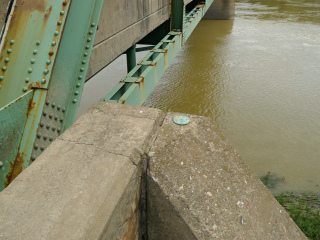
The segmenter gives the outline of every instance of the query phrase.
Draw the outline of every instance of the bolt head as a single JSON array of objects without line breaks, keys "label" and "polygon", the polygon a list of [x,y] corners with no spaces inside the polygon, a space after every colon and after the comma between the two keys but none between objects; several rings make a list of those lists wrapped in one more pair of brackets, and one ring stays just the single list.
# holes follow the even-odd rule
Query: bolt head
[{"label": "bolt head", "polygon": [[55,31],[54,34],[56,36],[60,33],[57,31]]},{"label": "bolt head", "polygon": [[26,78],[25,81],[27,83],[31,80],[28,78]]},{"label": "bolt head", "polygon": [[62,11],[61,10],[60,15],[64,15],[64,11]]},{"label": "bolt head", "polygon": [[56,45],[56,42],[52,41],[51,45],[54,46]]},{"label": "bolt head", "polygon": [[89,31],[89,35],[93,35],[93,31]]},{"label": "bolt head", "polygon": [[1,81],[5,78],[3,76],[0,76],[0,81]]},{"label": "bolt head", "polygon": [[27,88],[25,87],[21,90],[24,92],[28,91],[27,90]]},{"label": "bolt head", "polygon": [[35,55],[39,52],[36,50],[34,50],[33,53]]},{"label": "bolt head", "polygon": [[6,65],[5,67],[4,65],[2,68],[3,71],[6,71],[7,69]]},{"label": "bolt head", "polygon": [[41,82],[41,84],[45,84],[46,83],[46,79],[42,79]]},{"label": "bolt head", "polygon": [[2,167],[4,165],[2,161],[0,161],[0,167]]},{"label": "bolt head", "polygon": [[36,45],[39,46],[40,45],[40,41],[36,41]]},{"label": "bolt head", "polygon": [[76,85],[77,88],[81,86],[80,82],[79,84],[78,82]]},{"label": "bolt head", "polygon": [[84,68],[80,68],[80,72],[84,72]]},{"label": "bolt head", "polygon": [[8,49],[7,52],[7,53],[11,53],[12,51],[12,49]]},{"label": "bolt head", "polygon": [[28,73],[32,73],[33,69],[32,71],[32,68],[29,68],[28,71]]},{"label": "bolt head", "polygon": [[77,103],[77,99],[73,99],[73,103]]},{"label": "bolt head", "polygon": [[11,40],[10,43],[12,46],[14,44],[14,40]]},{"label": "bolt head", "polygon": [[81,75],[79,75],[78,78],[80,80],[84,77]]},{"label": "bolt head", "polygon": [[31,59],[31,64],[34,64],[35,63],[35,59]]},{"label": "bolt head", "polygon": [[63,23],[60,21],[58,21],[57,24],[59,26]]},{"label": "bolt head", "polygon": [[5,62],[9,62],[11,60],[9,58],[5,58]]},{"label": "bolt head", "polygon": [[51,63],[50,59],[49,61],[48,59],[46,62],[47,65],[50,65]]},{"label": "bolt head", "polygon": [[91,27],[95,27],[96,24],[95,23],[91,23]]},{"label": "bolt head", "polygon": [[79,95],[79,91],[75,91],[74,95],[75,93],[75,95]]}]

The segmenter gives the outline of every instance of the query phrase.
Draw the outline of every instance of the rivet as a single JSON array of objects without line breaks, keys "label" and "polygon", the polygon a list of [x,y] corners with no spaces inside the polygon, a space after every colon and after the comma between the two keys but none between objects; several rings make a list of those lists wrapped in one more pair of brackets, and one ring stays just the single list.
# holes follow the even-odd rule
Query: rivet
[{"label": "rivet", "polygon": [[84,54],[84,57],[87,57],[88,55],[88,53],[86,51]]},{"label": "rivet", "polygon": [[36,159],[35,155],[32,155],[31,158],[32,162],[33,161]]},{"label": "rivet", "polygon": [[38,133],[37,136],[39,139],[41,137],[41,133]]},{"label": "rivet", "polygon": [[63,6],[66,6],[67,5],[67,1],[64,1],[63,4]]},{"label": "rivet", "polygon": [[0,81],[4,79],[4,77],[2,76],[0,76]]},{"label": "rivet", "polygon": [[64,11],[62,11],[61,10],[60,15],[64,15]]},{"label": "rivet", "polygon": [[59,121],[62,122],[63,122],[63,117],[60,117]]},{"label": "rivet", "polygon": [[63,23],[60,21],[58,21],[57,24],[59,26]]},{"label": "rivet", "polygon": [[43,139],[46,140],[47,138],[46,134],[45,136],[44,134]]},{"label": "rivet", "polygon": [[52,141],[53,141],[53,137],[50,137],[49,140]]},{"label": "rivet", "polygon": [[35,55],[39,52],[36,50],[34,50],[33,53]]},{"label": "rivet", "polygon": [[25,87],[21,90],[24,92],[28,91],[27,90],[27,88]]},{"label": "rivet", "polygon": [[7,52],[10,53],[12,52],[12,49],[8,49]]},{"label": "rivet", "polygon": [[58,120],[58,116],[57,115],[53,118],[56,120]]},{"label": "rivet", "polygon": [[29,78],[25,78],[25,82],[27,83],[31,80]]},{"label": "rivet", "polygon": [[50,127],[49,123],[48,125],[47,123],[46,128],[49,129]]},{"label": "rivet", "polygon": [[5,67],[4,65],[2,68],[3,71],[6,71],[7,69],[6,65]]},{"label": "rivet", "polygon": [[57,128],[57,132],[60,132],[61,130],[61,128]]},{"label": "rivet", "polygon": [[56,36],[60,33],[57,31],[55,31],[54,34]]},{"label": "rivet", "polygon": [[73,103],[76,103],[77,101],[77,99],[73,99]]},{"label": "rivet", "polygon": [[62,108],[62,112],[65,112],[65,108]]},{"label": "rivet", "polygon": [[45,84],[46,83],[46,79],[42,79],[41,82],[41,84]]},{"label": "rivet", "polygon": [[32,68],[29,68],[28,71],[28,73],[32,73],[33,69],[32,71]]},{"label": "rivet", "polygon": [[40,41],[36,41],[36,45],[40,46],[38,45],[40,45]]},{"label": "rivet", "polygon": [[43,127],[44,125],[45,124],[41,122],[40,125],[40,127]]},{"label": "rivet", "polygon": [[57,109],[60,110],[61,106],[59,105],[58,104]]},{"label": "rivet", "polygon": [[78,83],[77,82],[76,87],[80,87],[81,85],[82,84]]},{"label": "rivet", "polygon": [[49,115],[49,118],[52,118],[53,116],[53,114],[51,112]]},{"label": "rivet", "polygon": [[46,116],[47,114],[47,112],[45,111],[43,111],[43,116]]},{"label": "rivet", "polygon": [[79,91],[75,91],[75,93],[73,94],[78,95],[79,93]]},{"label": "rivet", "polygon": [[87,44],[85,48],[88,49],[91,47],[88,45]]},{"label": "rivet", "polygon": [[91,27],[95,27],[95,23],[93,23],[92,22]]},{"label": "rivet", "polygon": [[51,63],[50,59],[49,61],[48,59],[46,62],[47,65],[50,65]]},{"label": "rivet", "polygon": [[52,52],[51,50],[48,54],[51,56],[54,54],[53,50]]},{"label": "rivet", "polygon": [[34,149],[38,149],[39,148],[38,144],[35,144],[34,147]]},{"label": "rivet", "polygon": [[41,152],[42,151],[45,149],[42,145],[40,148]]},{"label": "rivet", "polygon": [[89,31],[89,35],[92,35],[93,33],[93,31]]},{"label": "rivet", "polygon": [[84,68],[80,68],[80,72],[84,72]]},{"label": "rivet", "polygon": [[55,131],[56,127],[55,128],[53,125],[52,130]]},{"label": "rivet", "polygon": [[87,42],[91,42],[91,38],[89,38],[88,37]]},{"label": "rivet", "polygon": [[11,40],[10,43],[12,46],[14,44],[14,40]]},{"label": "rivet", "polygon": [[31,64],[34,64],[35,63],[35,59],[31,59]]},{"label": "rivet", "polygon": [[5,58],[5,62],[9,62],[11,60],[9,58]]},{"label": "rivet", "polygon": [[0,167],[4,166],[3,165],[3,162],[1,160],[0,162]]},{"label": "rivet", "polygon": [[55,103],[52,103],[52,104],[53,109],[56,105]]},{"label": "rivet", "polygon": [[82,60],[82,64],[86,64],[86,60]]},{"label": "rivet", "polygon": [[50,101],[48,99],[46,102],[46,105],[49,105],[50,103]]},{"label": "rivet", "polygon": [[80,80],[83,78],[82,75],[79,75],[78,78]]},{"label": "rivet", "polygon": [[50,73],[49,72],[49,70],[45,69],[43,73],[46,74]]},{"label": "rivet", "polygon": [[56,42],[52,41],[51,45],[54,46],[56,45]]}]

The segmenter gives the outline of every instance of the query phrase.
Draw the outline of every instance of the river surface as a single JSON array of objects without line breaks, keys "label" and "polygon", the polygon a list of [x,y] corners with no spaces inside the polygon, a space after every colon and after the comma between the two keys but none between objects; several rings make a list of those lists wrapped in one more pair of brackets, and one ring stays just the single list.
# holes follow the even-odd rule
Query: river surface
[{"label": "river surface", "polygon": [[285,180],[277,186],[274,192],[286,191],[311,192],[320,193],[320,0],[241,0],[236,3],[236,20],[221,21],[213,20],[202,20],[186,43],[177,57],[144,105],[169,111],[182,112],[210,117],[255,173],[260,176],[270,172]]}]

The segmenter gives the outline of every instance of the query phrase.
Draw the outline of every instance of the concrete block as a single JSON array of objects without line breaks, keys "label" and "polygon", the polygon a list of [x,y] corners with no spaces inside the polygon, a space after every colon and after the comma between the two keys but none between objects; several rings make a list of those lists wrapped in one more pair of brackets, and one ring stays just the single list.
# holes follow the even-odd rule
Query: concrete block
[{"label": "concrete block", "polygon": [[159,110],[119,105],[101,102],[96,104],[70,128],[51,144],[41,156],[12,182],[5,190],[0,193],[0,239],[28,240],[49,239],[69,240],[74,239],[138,239],[139,233],[139,221],[140,217],[138,209],[141,201],[140,196],[146,193],[140,188],[143,168],[146,164],[145,156],[156,132],[163,119],[163,113]]},{"label": "concrete block", "polygon": [[242,160],[238,154],[207,117],[190,116],[191,121],[188,125],[182,126],[174,124],[172,119],[177,113],[169,113],[159,131],[155,142],[149,153],[148,186],[148,233],[149,239],[244,239],[307,239],[286,212],[256,176]]}]

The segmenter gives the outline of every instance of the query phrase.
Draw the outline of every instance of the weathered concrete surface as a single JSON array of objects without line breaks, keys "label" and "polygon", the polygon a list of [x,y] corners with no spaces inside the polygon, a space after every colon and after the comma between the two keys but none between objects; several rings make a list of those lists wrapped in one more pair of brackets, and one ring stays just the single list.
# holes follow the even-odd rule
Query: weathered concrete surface
[{"label": "weathered concrete surface", "polygon": [[4,26],[7,14],[8,7],[10,0],[0,0],[0,35],[1,37],[1,33]]},{"label": "weathered concrete surface", "polygon": [[145,239],[167,240],[226,239],[307,239],[274,198],[207,118],[195,116],[191,116],[191,123],[185,126],[177,126],[172,122],[173,112],[166,115],[161,110],[100,102],[92,106],[89,111],[56,140],[47,149],[34,163],[17,177],[0,195],[0,239],[28,240],[49,239],[69,240],[78,239],[124,239],[128,240]]},{"label": "weathered concrete surface", "polygon": [[214,1],[204,16],[203,19],[222,20],[229,20],[234,19],[235,11],[235,0],[214,0]]},{"label": "weathered concrete surface", "polygon": [[168,19],[170,15],[170,0],[148,0],[144,1],[138,0],[105,0],[103,6],[98,26],[97,34],[95,40],[95,45],[91,55],[87,78],[89,78],[124,52],[130,47]]},{"label": "weathered concrete surface", "polygon": [[164,115],[160,110],[124,106],[102,103],[97,103],[71,127],[55,141],[50,146],[35,162],[12,182],[9,187],[0,193],[0,239],[28,240],[47,239],[61,240],[66,239],[138,239],[139,218],[137,209],[139,204],[142,165],[146,154]]},{"label": "weathered concrete surface", "polygon": [[150,240],[157,239],[247,239],[286,239],[290,240],[299,239],[307,239],[285,211],[261,182],[242,160],[237,153],[206,117],[191,116],[191,122],[184,126],[175,125],[172,120],[174,113],[169,113],[160,129],[156,140],[149,153],[148,194],[148,235]]}]

